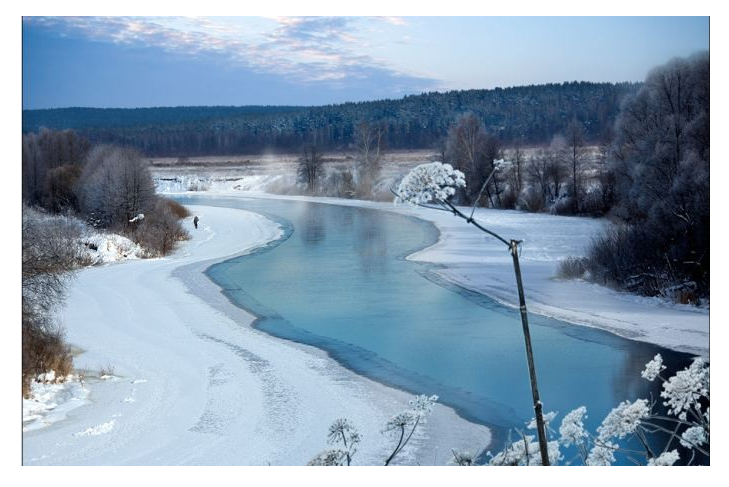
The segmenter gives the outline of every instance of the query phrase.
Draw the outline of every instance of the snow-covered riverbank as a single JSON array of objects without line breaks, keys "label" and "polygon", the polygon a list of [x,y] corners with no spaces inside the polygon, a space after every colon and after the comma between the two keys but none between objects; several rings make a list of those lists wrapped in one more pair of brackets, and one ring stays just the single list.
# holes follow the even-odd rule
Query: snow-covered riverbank
[{"label": "snow-covered riverbank", "polygon": [[[278,339],[249,327],[253,317],[231,304],[201,271],[213,263],[253,249],[279,237],[281,230],[267,218],[240,210],[194,206],[190,209],[201,219],[198,231],[186,223],[193,238],[169,258],[133,261],[82,270],[73,283],[61,319],[66,328],[68,341],[84,351],[75,360],[76,369],[88,371],[86,385],[89,391],[86,404],[68,412],[66,419],[44,428],[23,433],[23,460],[25,464],[304,464],[325,448],[328,427],[336,418],[348,417],[363,435],[355,464],[381,464],[392,441],[380,433],[388,418],[408,407],[410,395],[353,374],[318,350]],[[489,445],[489,429],[463,421],[449,408],[437,405],[428,423],[402,458],[407,463],[447,463],[450,448],[476,449]],[[112,380],[91,380],[94,371],[114,369]]]},{"label": "snow-covered riverbank", "polygon": [[[580,280],[560,280],[555,278],[559,260],[569,256],[582,256],[591,240],[606,224],[604,219],[568,217],[500,210],[477,209],[476,218],[504,237],[523,240],[521,262],[528,307],[530,311],[579,325],[600,328],[625,338],[651,343],[671,349],[709,357],[709,310],[688,305],[676,305],[657,298],[644,298]],[[234,191],[200,192],[204,197],[228,196],[308,200],[325,203],[372,208],[414,216],[432,222],[441,231],[438,243],[407,258],[442,265],[437,272],[448,281],[489,296],[508,306],[516,306],[515,278],[510,254],[502,244],[448,213],[402,205],[355,200],[272,195],[259,192]]]}]

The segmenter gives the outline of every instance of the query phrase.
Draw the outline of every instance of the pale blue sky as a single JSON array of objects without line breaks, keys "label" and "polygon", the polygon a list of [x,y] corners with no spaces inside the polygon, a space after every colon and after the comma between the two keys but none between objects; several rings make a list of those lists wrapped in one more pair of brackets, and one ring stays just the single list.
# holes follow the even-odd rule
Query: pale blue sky
[{"label": "pale blue sky", "polygon": [[296,17],[181,18],[153,17],[32,17],[23,21],[23,108],[41,108],[75,106],[122,107],[186,105],[214,105],[283,104],[310,105],[389,98],[435,90],[487,88],[566,81],[641,81],[652,67],[673,58],[709,48],[709,19],[705,17]]}]

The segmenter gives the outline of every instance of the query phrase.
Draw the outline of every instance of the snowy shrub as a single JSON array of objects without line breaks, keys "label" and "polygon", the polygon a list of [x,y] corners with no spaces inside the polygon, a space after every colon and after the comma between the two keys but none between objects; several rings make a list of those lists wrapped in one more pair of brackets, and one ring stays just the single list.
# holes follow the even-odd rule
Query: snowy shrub
[{"label": "snowy shrub", "polygon": [[346,451],[333,449],[335,450],[325,450],[313,459],[309,461],[308,466],[341,466],[350,465],[345,461],[347,453]]},{"label": "snowy shrub", "polygon": [[419,425],[425,423],[432,410],[434,403],[439,399],[437,395],[420,395],[409,402],[411,407],[407,410],[400,413],[391,418],[387,423],[383,431],[386,434],[397,440],[397,444],[388,458],[385,462],[386,466],[390,464],[397,455],[403,450],[410,440]]},{"label": "snowy shrub", "polygon": [[102,232],[95,232],[91,231],[79,240],[86,265],[92,265],[118,261],[125,259],[134,259],[144,257],[144,251],[141,246],[128,238],[117,234]]},{"label": "snowy shrub", "polygon": [[506,209],[513,209],[517,208],[519,197],[518,193],[511,187],[507,187],[501,196],[501,208]]},{"label": "snowy shrub", "polygon": [[587,417],[585,407],[582,406],[567,414],[563,420],[559,429],[560,436],[560,440],[565,446],[576,445],[581,445],[588,435],[584,428],[583,419]]},{"label": "snowy shrub", "polygon": [[452,452],[453,457],[451,461],[451,464],[459,466],[474,466],[476,462],[477,455],[471,452],[465,451],[454,450]]},{"label": "snowy shrub", "polygon": [[190,211],[183,205],[174,200],[168,198],[164,198],[160,197],[159,200],[163,203],[160,203],[164,205],[179,219],[183,219],[191,216]]},{"label": "snowy shrub", "polygon": [[562,195],[554,201],[550,207],[550,213],[558,215],[570,215],[574,214],[574,201],[572,197],[567,195]]},{"label": "snowy shrub", "polygon": [[329,427],[328,440],[328,444],[337,446],[341,444],[341,448],[330,449],[324,451],[318,455],[307,464],[310,466],[350,466],[354,455],[357,450],[356,445],[361,442],[361,437],[356,428],[346,419],[338,419]]},{"label": "snowy shrub", "polygon": [[689,368],[679,372],[675,376],[664,382],[661,397],[667,400],[663,404],[669,407],[668,413],[679,417],[682,421],[686,421],[689,412],[694,414],[695,419],[700,419],[701,398],[708,397],[709,391],[709,369],[701,358],[696,358]]},{"label": "snowy shrub", "polygon": [[617,445],[611,442],[603,442],[594,444],[594,445],[586,459],[584,461],[585,465],[592,466],[611,466],[615,461],[614,452],[618,449]]},{"label": "snowy shrub", "polygon": [[605,190],[602,184],[591,186],[581,200],[581,212],[589,215],[598,216],[604,215],[610,208],[610,202],[606,201],[608,198]]},{"label": "snowy shrub", "polygon": [[132,235],[133,239],[145,248],[150,256],[163,256],[168,254],[174,250],[179,242],[189,239],[189,234],[181,225],[174,209],[169,206],[166,199],[159,199],[156,203],[152,212],[147,215],[143,221],[133,230]]},{"label": "snowy shrub", "polygon": [[[520,434],[522,439],[512,442],[507,442],[507,446],[500,452],[494,456],[489,454],[491,457],[488,463],[491,466],[537,466],[542,465],[539,442],[535,441],[535,436]],[[550,441],[547,445],[547,449],[549,460],[551,465],[556,465],[562,458],[559,448],[559,441]]]},{"label": "snowy shrub", "polygon": [[568,257],[559,261],[557,273],[557,277],[564,279],[582,279],[588,271],[587,262],[585,258],[579,257]]},{"label": "snowy shrub", "polygon": [[[566,414],[560,425],[558,438],[547,424],[555,418],[554,413],[545,413],[546,430],[552,434],[547,447],[550,461],[553,465],[564,459],[564,455],[568,454],[568,464],[577,458],[583,465],[606,466],[614,464],[618,454],[637,464],[653,466],[672,466],[685,456],[687,464],[692,464],[698,455],[708,461],[710,437],[709,392],[709,367],[701,358],[697,358],[687,367],[666,380],[660,375],[665,369],[660,353],[647,363],[641,374],[644,379],[652,381],[658,378],[663,381],[662,402],[668,409],[667,413],[654,411],[655,403],[642,399],[622,402],[604,418],[595,435],[585,429],[583,420],[587,417],[587,409],[582,406]],[[520,440],[512,442],[509,438],[503,450],[494,455],[489,452],[489,465],[540,465],[539,445],[533,437],[519,432]],[[645,451],[626,450],[616,440],[626,440],[636,438]],[[666,434],[668,438],[660,449],[656,448],[657,440],[651,441],[658,434]],[[532,419],[527,428],[534,428],[536,422]]]},{"label": "snowy shrub", "polygon": [[676,449],[672,451],[663,453],[658,457],[654,459],[649,459],[647,466],[670,466],[674,465],[676,461],[680,458]]},{"label": "snowy shrub", "polygon": [[531,186],[524,190],[518,202],[518,208],[530,212],[540,212],[544,210],[545,206],[545,199],[543,193],[535,187]]},{"label": "snowy shrub", "polygon": [[432,203],[446,200],[455,194],[457,188],[466,186],[464,175],[461,171],[454,170],[451,165],[438,162],[419,165],[410,171],[402,180],[398,188],[398,196],[397,201],[410,203],[414,205]]},{"label": "snowy shrub", "polygon": [[666,368],[663,364],[663,360],[661,354],[656,354],[653,360],[647,363],[645,369],[641,372],[641,376],[645,379],[649,381],[654,381],[657,376]]},{"label": "snowy shrub", "polygon": [[320,195],[343,198],[353,198],[356,193],[356,187],[353,174],[350,170],[333,169],[328,172],[323,187]]},{"label": "snowy shrub", "polygon": [[628,434],[633,434],[640,425],[642,420],[648,417],[650,413],[650,409],[647,400],[643,399],[639,399],[632,403],[628,401],[624,401],[617,407],[612,410],[597,429],[600,440],[606,441],[615,437],[621,439],[625,438]]},{"label": "snowy shrub", "polygon": [[[392,417],[387,423],[382,432],[397,440],[397,443],[388,458],[384,461],[384,465],[389,465],[398,454],[403,450],[410,440],[418,426],[425,423],[433,408],[434,404],[439,398],[435,395],[430,396],[420,395],[409,401],[410,408]],[[338,419],[329,427],[328,438],[328,443],[338,448],[325,450],[307,463],[311,466],[349,466],[361,440],[361,435],[348,419]],[[464,456],[462,461],[466,461]]]},{"label": "snowy shrub", "polygon": [[61,327],[53,318],[53,312],[63,301],[68,281],[72,278],[72,271],[79,267],[81,259],[80,249],[77,243],[81,230],[79,222],[71,218],[47,214],[24,206],[22,216],[22,297],[21,301],[22,319],[22,389],[25,396],[30,390],[30,381],[39,374],[53,370],[61,376],[69,374],[72,367],[72,356],[69,348],[64,340]]}]

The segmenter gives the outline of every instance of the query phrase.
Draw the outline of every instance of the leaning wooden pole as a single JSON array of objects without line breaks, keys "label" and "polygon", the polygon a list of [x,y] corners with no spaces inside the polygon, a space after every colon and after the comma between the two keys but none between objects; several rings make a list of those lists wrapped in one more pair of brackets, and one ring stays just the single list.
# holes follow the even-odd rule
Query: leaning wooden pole
[{"label": "leaning wooden pole", "polygon": [[[440,207],[435,207],[417,203],[417,206],[449,212],[497,239],[508,247],[512,255],[517,284],[521,318],[525,343],[534,407],[542,465],[549,466],[548,447],[541,402],[538,390],[537,381],[526,306],[519,261],[518,246],[521,241],[513,240],[508,241],[498,234],[486,228],[477,222],[473,217],[476,207],[475,203],[469,217],[444,198],[437,201]],[[477,202],[495,171],[495,168],[482,186],[477,198]],[[399,199],[398,193],[391,189],[392,193]]]},{"label": "leaning wooden pole", "polygon": [[529,327],[527,311],[523,287],[518,254],[518,241],[510,240],[510,250],[512,255],[518,290],[519,304],[527,357],[534,408],[542,465],[546,466],[550,465],[548,454],[546,434],[542,409],[542,405],[539,394]]}]

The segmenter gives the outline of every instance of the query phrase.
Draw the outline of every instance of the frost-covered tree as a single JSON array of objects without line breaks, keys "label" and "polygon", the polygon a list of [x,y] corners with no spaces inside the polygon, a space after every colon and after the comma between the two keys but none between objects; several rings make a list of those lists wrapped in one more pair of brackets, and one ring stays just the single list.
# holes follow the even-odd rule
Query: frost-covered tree
[{"label": "frost-covered tree", "polygon": [[625,99],[615,125],[615,138],[611,168],[615,181],[616,206],[612,212],[625,224],[625,230],[618,240],[607,238],[600,240],[593,249],[591,273],[644,294],[659,294],[665,287],[690,281],[696,283],[698,293],[708,295],[710,266],[709,257],[710,242],[709,235],[710,102],[709,53],[704,52],[687,58],[678,58],[651,71],[639,91]]},{"label": "frost-covered tree", "polygon": [[117,225],[127,225],[130,220],[140,213],[148,213],[155,205],[155,190],[153,181],[146,162],[136,150],[107,146],[96,146],[89,154],[79,181],[81,208],[93,224],[107,227]]}]

